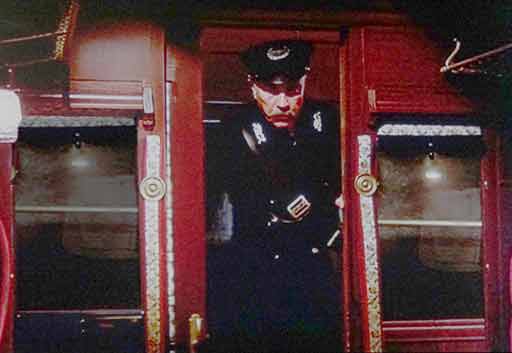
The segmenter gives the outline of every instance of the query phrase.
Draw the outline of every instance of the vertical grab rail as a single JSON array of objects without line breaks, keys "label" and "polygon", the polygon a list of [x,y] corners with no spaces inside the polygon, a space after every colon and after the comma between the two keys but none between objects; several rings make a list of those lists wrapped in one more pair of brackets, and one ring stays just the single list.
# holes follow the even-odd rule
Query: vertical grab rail
[{"label": "vertical grab rail", "polygon": [[198,347],[201,342],[204,338],[203,335],[204,331],[204,327],[203,320],[199,314],[193,313],[189,319],[189,353],[198,353]]},{"label": "vertical grab rail", "polygon": [[9,242],[4,225],[0,221],[0,260],[1,258],[0,280],[0,347],[4,341],[7,324],[10,297],[11,283],[10,278],[12,263],[12,255]]}]

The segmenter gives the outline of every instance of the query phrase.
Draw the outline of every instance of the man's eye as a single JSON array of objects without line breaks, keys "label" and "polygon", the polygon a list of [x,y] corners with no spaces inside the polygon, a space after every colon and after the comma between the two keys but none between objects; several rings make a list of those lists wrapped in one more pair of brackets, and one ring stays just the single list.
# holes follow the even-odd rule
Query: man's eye
[{"label": "man's eye", "polygon": [[268,85],[261,83],[260,82],[257,86],[263,91],[270,94],[275,95],[280,95],[278,94],[284,93],[289,96],[296,96],[301,94],[302,89],[302,85],[300,84],[295,84],[287,86],[288,85]]},{"label": "man's eye", "polygon": [[283,90],[279,87],[275,87],[273,86],[269,88],[269,92],[274,95],[279,95],[282,91]]},{"label": "man's eye", "polygon": [[290,95],[299,95],[301,92],[301,85],[296,85],[296,86],[288,88],[287,89],[287,94]]},{"label": "man's eye", "polygon": [[279,89],[276,87],[271,85],[259,84],[258,83],[258,87],[263,91],[267,93],[272,94],[274,95],[279,93]]}]

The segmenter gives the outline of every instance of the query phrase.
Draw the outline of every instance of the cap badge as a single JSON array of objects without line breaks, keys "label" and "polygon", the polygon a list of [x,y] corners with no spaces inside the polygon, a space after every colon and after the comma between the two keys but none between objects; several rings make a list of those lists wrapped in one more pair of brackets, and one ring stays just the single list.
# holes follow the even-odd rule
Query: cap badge
[{"label": "cap badge", "polygon": [[266,54],[269,59],[273,61],[275,61],[283,59],[289,56],[290,52],[290,49],[286,46],[284,46],[280,48],[275,48],[271,47],[268,49]]}]

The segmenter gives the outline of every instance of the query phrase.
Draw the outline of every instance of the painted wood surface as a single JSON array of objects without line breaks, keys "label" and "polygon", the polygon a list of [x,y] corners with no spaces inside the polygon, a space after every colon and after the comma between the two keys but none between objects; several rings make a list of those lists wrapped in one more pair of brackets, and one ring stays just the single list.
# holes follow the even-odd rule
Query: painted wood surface
[{"label": "painted wood surface", "polygon": [[172,204],[174,263],[176,344],[181,347],[189,340],[188,321],[192,314],[199,314],[204,320],[206,312],[206,245],[204,183],[204,134],[202,121],[203,117],[202,105],[203,101],[202,90],[202,66],[200,60],[194,55],[169,45],[166,51],[167,64],[166,69],[166,79],[171,87],[167,98],[170,103],[169,112],[171,135],[171,156]]}]

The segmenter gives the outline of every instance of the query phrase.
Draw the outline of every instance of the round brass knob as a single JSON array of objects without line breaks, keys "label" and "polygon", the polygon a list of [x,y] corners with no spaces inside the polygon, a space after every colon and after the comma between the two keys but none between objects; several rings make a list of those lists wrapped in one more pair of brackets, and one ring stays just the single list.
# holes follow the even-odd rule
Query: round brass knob
[{"label": "round brass knob", "polygon": [[149,200],[158,200],[162,199],[165,194],[166,190],[166,186],[163,180],[159,177],[154,176],[150,176],[143,179],[140,184],[139,189],[141,194],[144,199]]},{"label": "round brass knob", "polygon": [[379,185],[377,179],[373,176],[369,174],[361,174],[356,177],[354,184],[356,191],[360,194],[365,196],[369,196],[373,195],[376,191]]}]

